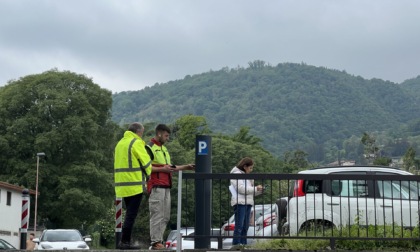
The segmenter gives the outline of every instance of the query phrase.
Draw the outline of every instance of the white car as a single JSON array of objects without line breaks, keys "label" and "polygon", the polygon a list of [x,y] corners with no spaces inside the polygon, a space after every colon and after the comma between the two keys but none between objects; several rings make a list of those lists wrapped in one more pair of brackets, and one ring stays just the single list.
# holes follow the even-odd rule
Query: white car
[{"label": "white car", "polygon": [[[194,249],[195,243],[195,238],[193,237],[195,234],[194,228],[182,228],[180,231],[182,236],[186,237],[182,237],[181,241],[182,247],[181,245],[181,250],[190,249]],[[166,248],[170,250],[176,250],[178,245],[177,242],[177,234],[178,234],[177,230],[172,230],[170,234],[169,233],[168,238],[166,242]],[[218,249],[218,239],[216,238],[211,238],[210,243],[210,248],[213,249]],[[218,236],[220,236],[220,229],[218,228],[213,228],[211,231],[211,235]]]},{"label": "white car", "polygon": [[75,229],[48,229],[44,230],[40,238],[33,239],[33,242],[38,243],[37,250],[87,250],[90,248],[86,242],[90,242],[92,238],[88,237],[83,238],[79,231]]},{"label": "white car", "polygon": [[[282,229],[282,234],[294,235],[308,227],[327,228],[334,227],[338,228],[355,224],[363,226],[372,225],[395,225],[407,227],[417,227],[419,219],[419,182],[401,179],[395,180],[395,175],[403,175],[412,176],[413,174],[397,169],[385,167],[368,166],[364,167],[348,166],[346,167],[333,167],[313,169],[299,172],[299,174],[328,174],[345,175],[344,179],[304,180],[294,181],[292,196],[287,205],[287,220]],[[352,175],[368,175],[367,180],[346,179]],[[376,180],[377,175],[387,175],[386,179]]]},{"label": "white car", "polygon": [[[252,207],[251,212],[250,224],[249,226],[248,235],[253,236],[254,236],[256,232],[255,228],[258,224],[257,221],[261,216],[273,213],[277,215],[278,209],[277,204],[266,204],[262,205],[256,205]],[[225,222],[221,229],[222,229],[222,235],[227,236],[233,236],[233,234],[235,226],[235,215],[233,214],[229,219],[229,220]]]},{"label": "white car", "polygon": [[[177,239],[178,235],[178,230],[171,230],[167,238],[165,245],[166,248],[176,250]],[[180,229],[180,232],[181,236],[185,236],[190,234],[194,232],[194,227],[184,227]]]},{"label": "white car", "polygon": [[[264,224],[262,220],[264,220],[263,216],[277,216],[278,210],[277,204],[266,204],[262,205],[256,205],[252,207],[251,214],[249,229],[248,228],[247,236],[258,236],[258,232]],[[233,236],[235,225],[235,215],[233,214],[226,223],[222,226],[221,231],[221,235],[226,236]],[[230,249],[232,245],[233,238],[225,238],[224,243],[223,249]],[[252,244],[256,241],[251,238],[247,239],[248,244]]]},{"label": "white car", "polygon": [[2,239],[0,239],[0,250],[18,250],[15,247],[8,242]]},{"label": "white car", "polygon": [[267,214],[258,218],[256,222],[256,227],[257,225],[256,232],[255,236],[274,236],[278,234],[277,226],[278,220],[278,216],[274,213],[270,213],[272,214]]}]

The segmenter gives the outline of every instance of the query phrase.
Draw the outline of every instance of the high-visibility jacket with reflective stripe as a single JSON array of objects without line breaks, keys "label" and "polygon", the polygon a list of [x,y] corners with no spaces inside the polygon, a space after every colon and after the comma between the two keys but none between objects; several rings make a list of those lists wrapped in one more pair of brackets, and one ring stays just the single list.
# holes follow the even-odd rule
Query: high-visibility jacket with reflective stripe
[{"label": "high-visibility jacket with reflective stripe", "polygon": [[145,142],[136,134],[130,131],[126,131],[122,139],[118,143],[115,148],[114,165],[114,173],[116,197],[128,197],[142,193],[146,191],[146,185],[148,176],[151,174],[151,160],[145,148]]},{"label": "high-visibility jacket with reflective stripe", "polygon": [[[150,148],[153,155],[152,166],[163,166],[167,164],[171,165],[171,159],[168,151],[166,147],[156,140],[152,139],[147,145],[148,148]],[[152,188],[157,186],[170,188],[172,185],[172,174],[164,172],[152,172],[152,173],[148,182],[148,187],[149,193]]]}]

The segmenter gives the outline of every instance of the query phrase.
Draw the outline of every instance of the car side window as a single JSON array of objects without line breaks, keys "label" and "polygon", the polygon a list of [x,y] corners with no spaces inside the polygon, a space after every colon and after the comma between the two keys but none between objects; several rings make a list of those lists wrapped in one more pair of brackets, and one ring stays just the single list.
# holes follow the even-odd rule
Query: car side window
[{"label": "car side window", "polygon": [[304,190],[305,193],[321,193],[322,191],[322,180],[307,180],[309,181],[305,181],[305,185]]},{"label": "car side window", "polygon": [[367,181],[365,180],[343,180],[342,183],[342,189],[340,195],[340,196],[353,197],[366,197],[368,194],[368,188]]},{"label": "car side window", "polygon": [[[390,180],[386,180],[382,181],[377,181],[378,190],[380,198],[391,199],[410,199],[419,200],[419,185],[417,181],[410,181]],[[395,175],[395,173],[382,172],[378,172],[375,174],[382,175]]]},{"label": "car side window", "polygon": [[[333,196],[348,197],[366,197],[369,195],[368,188],[368,184],[366,180],[332,180],[331,183],[331,195]],[[365,174],[367,173],[353,172],[340,173],[342,172],[338,173],[332,173],[335,174]]]},{"label": "car side window", "polygon": [[[418,200],[419,198],[417,182],[413,181],[377,181],[379,192],[380,197],[390,199],[413,199]],[[412,183],[409,182],[414,182]]]}]

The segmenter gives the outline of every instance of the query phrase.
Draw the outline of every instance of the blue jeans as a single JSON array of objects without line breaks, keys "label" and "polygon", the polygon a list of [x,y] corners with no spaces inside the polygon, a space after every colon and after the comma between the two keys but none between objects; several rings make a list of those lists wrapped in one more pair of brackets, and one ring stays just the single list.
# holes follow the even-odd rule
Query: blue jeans
[{"label": "blue jeans", "polygon": [[249,226],[250,218],[250,216],[252,205],[242,205],[236,204],[238,205],[234,205],[235,223],[235,227],[234,231],[232,245],[242,244],[245,245],[247,244],[247,238],[246,238]]}]

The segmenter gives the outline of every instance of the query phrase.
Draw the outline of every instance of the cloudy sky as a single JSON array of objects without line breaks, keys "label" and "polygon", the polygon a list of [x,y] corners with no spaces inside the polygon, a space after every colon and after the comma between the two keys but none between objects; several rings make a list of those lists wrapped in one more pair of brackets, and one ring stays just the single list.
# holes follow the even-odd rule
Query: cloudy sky
[{"label": "cloudy sky", "polygon": [[0,86],[30,74],[37,74],[54,68],[84,74],[102,87],[115,92],[138,90],[156,83],[162,83],[211,70],[218,70],[224,67],[234,68],[238,66],[247,67],[249,61],[262,60],[273,65],[286,62],[301,63],[346,71],[350,74],[367,78],[378,78],[398,83],[420,75],[420,1],[414,0],[220,0],[203,1],[194,0],[0,0]]}]

